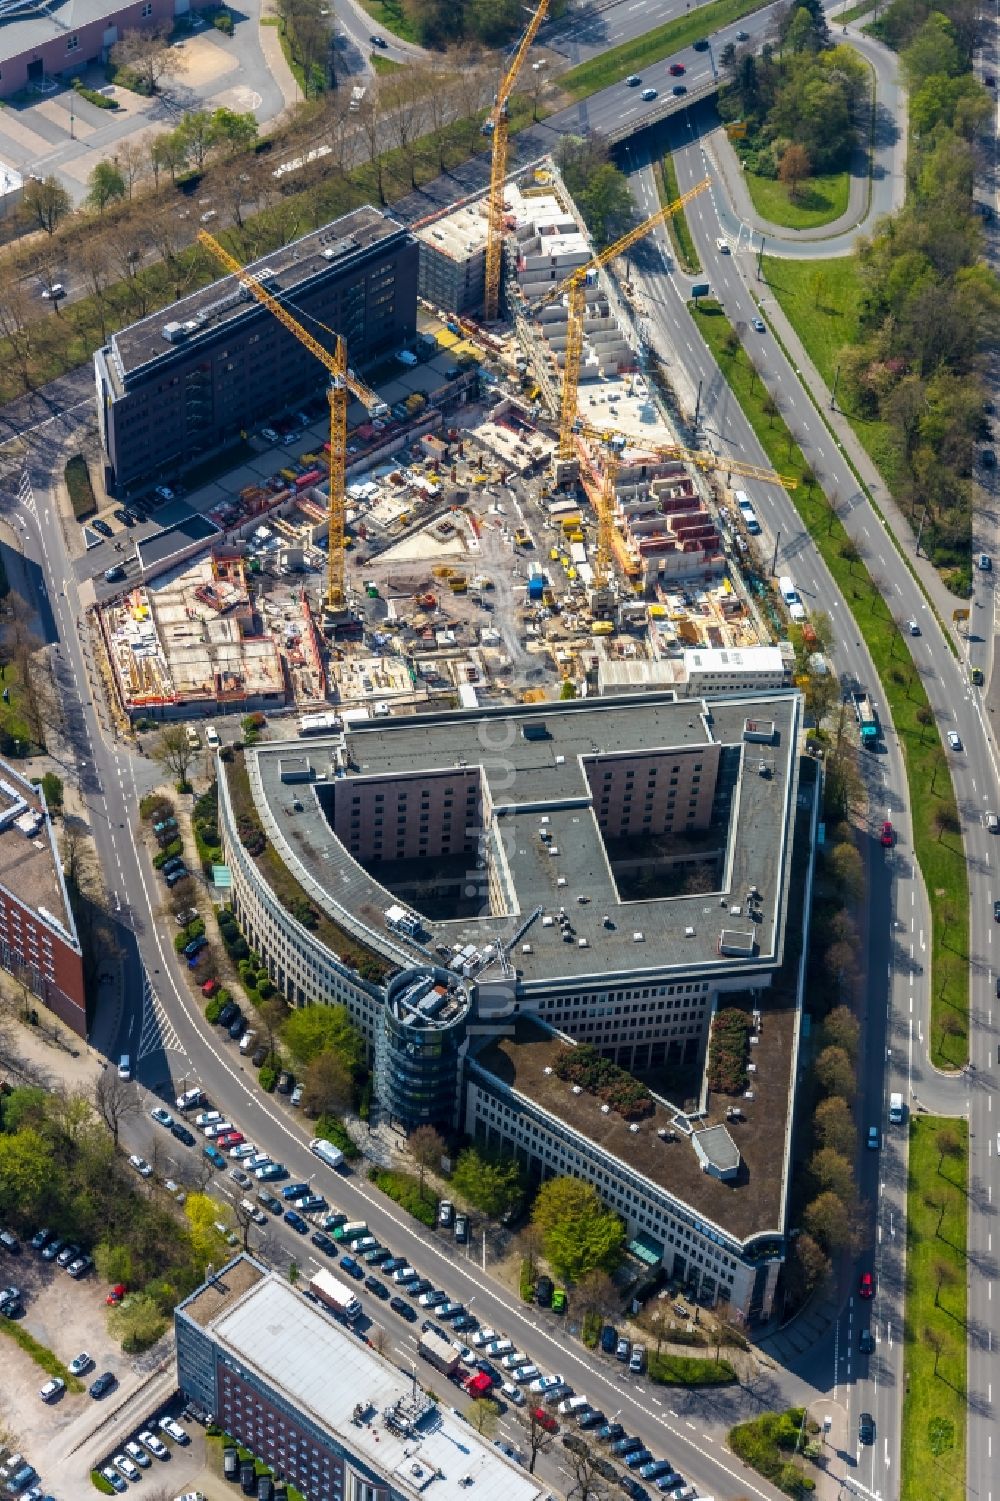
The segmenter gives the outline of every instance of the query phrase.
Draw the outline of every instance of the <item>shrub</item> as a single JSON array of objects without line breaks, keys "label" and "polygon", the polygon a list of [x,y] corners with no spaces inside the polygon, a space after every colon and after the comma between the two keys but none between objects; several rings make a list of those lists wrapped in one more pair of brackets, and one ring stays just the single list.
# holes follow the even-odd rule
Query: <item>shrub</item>
[{"label": "shrub", "polygon": [[602,1324],[601,1316],[597,1312],[589,1311],[583,1317],[581,1332],[581,1337],[584,1344],[591,1349],[597,1348]]},{"label": "shrub", "polygon": [[227,949],[231,958],[241,964],[248,962],[249,948],[244,938],[240,934],[231,945],[227,944]]},{"label": "shrub", "polygon": [[156,823],[175,815],[175,807],[171,800],[165,798],[160,794],[150,794],[142,799],[139,806],[140,818]]},{"label": "shrub", "polygon": [[46,772],[41,779],[42,791],[49,808],[61,808],[63,801],[63,783],[61,778],[52,772]]},{"label": "shrub", "polygon": [[220,987],[215,997],[218,1001],[221,1007],[229,1003],[232,999],[231,992],[225,987]]},{"label": "shrub", "polygon": [[73,509],[74,516],[79,520],[97,511],[97,502],[86,461],[80,453],[70,458],[64,469],[64,476]]},{"label": "shrub", "polygon": [[316,1135],[329,1141],[343,1152],[347,1160],[355,1160],[361,1156],[361,1152],[339,1117],[331,1114],[322,1114],[316,1122]]},{"label": "shrub", "polygon": [[119,100],[104,95],[84,85],[81,79],[77,78],[72,81],[72,88],[83,98],[96,107],[107,110],[117,110],[119,106]]},{"label": "shrub", "polygon": [[790,1408],[782,1412],[765,1412],[755,1419],[733,1426],[728,1435],[728,1442],[732,1451],[748,1465],[790,1495],[799,1496],[815,1488],[812,1478],[789,1461],[798,1444],[803,1415],[803,1408]]},{"label": "shrub", "polygon": [[250,854],[255,856],[261,854],[266,847],[267,842],[263,827],[256,815],[246,811],[237,818],[237,833],[241,842]]},{"label": "shrub", "polygon": [[229,36],[233,36],[234,26],[232,17],[229,12],[224,10],[217,13],[213,18],[213,26],[221,32]]},{"label": "shrub", "polygon": [[528,1304],[533,1304],[535,1295],[535,1281],[532,1271],[532,1263],[530,1258],[526,1257],[521,1260],[519,1279],[519,1291],[522,1301]]},{"label": "shrub", "polygon": [[436,1226],[437,1210],[435,1200],[421,1195],[419,1178],[407,1173],[373,1167],[369,1174],[370,1180],[384,1193],[421,1223],[430,1228]]},{"label": "shrub", "polygon": [[177,837],[171,841],[153,857],[154,868],[158,870],[170,859],[183,853],[183,845],[181,839]]},{"label": "shrub", "polygon": [[205,1007],[205,1015],[206,1019],[211,1025],[217,1022],[222,1009],[221,992],[209,1000]]},{"label": "shrub", "polygon": [[258,978],[256,989],[260,999],[265,1000],[271,997],[275,992],[275,987],[269,977],[265,976],[262,978]]},{"label": "shrub", "polygon": [[109,1481],[102,1475],[98,1469],[93,1469],[90,1473],[91,1482],[97,1490],[103,1494],[112,1496],[116,1494],[115,1489]]},{"label": "shrub", "polygon": [[718,1012],[713,1021],[710,1040],[707,1075],[710,1088],[725,1094],[742,1094],[747,1084],[748,1075],[746,1067],[749,1053],[749,1038],[752,1027],[752,1020],[746,1013],[735,1008],[727,1008]]},{"label": "shrub", "polygon": [[277,1083],[279,1070],[270,1064],[266,1062],[261,1068],[258,1076],[261,1087],[267,1092],[273,1092]]},{"label": "shrub", "polygon": [[566,1047],[558,1055],[554,1065],[555,1072],[558,1077],[595,1095],[624,1118],[631,1121],[651,1113],[654,1107],[649,1090],[624,1069],[604,1057],[591,1044],[582,1044],[576,1047]]}]

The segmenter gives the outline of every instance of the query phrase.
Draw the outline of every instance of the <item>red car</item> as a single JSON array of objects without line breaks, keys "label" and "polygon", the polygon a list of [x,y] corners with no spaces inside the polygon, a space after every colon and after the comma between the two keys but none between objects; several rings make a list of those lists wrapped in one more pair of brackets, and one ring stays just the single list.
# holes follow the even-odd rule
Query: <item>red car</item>
[{"label": "red car", "polygon": [[202,994],[209,998],[213,997],[220,988],[219,980],[215,979],[209,979],[201,985]]},{"label": "red car", "polygon": [[886,848],[891,848],[894,843],[894,830],[890,821],[884,821],[881,828],[880,841],[882,846]]},{"label": "red car", "polygon": [[543,1428],[546,1432],[553,1433],[557,1431],[558,1425],[555,1419],[543,1407],[539,1406],[532,1411],[532,1417],[539,1427]]},{"label": "red car", "polygon": [[679,76],[684,74],[686,70],[684,64],[680,63],[675,63],[670,66],[669,71],[672,76]]},{"label": "red car", "polygon": [[873,1273],[865,1271],[861,1274],[859,1284],[859,1296],[863,1299],[871,1299],[874,1295],[874,1284]]},{"label": "red car", "polygon": [[216,1139],[216,1144],[222,1148],[230,1148],[244,1143],[246,1139],[242,1132],[236,1131],[224,1133],[221,1137]]},{"label": "red car", "polygon": [[106,1298],[106,1306],[117,1306],[127,1294],[127,1286],[123,1283],[118,1283],[111,1288]]}]

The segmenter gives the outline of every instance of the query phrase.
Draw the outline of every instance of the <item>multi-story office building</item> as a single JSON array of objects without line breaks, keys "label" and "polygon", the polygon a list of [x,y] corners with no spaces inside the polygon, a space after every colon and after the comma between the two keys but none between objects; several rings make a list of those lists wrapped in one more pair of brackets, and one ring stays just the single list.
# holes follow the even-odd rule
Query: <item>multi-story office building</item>
[{"label": "multi-story office building", "polygon": [[464,1501],[469,1492],[483,1501],[540,1501],[544,1491],[537,1479],[505,1457],[442,1402],[435,1402],[419,1386],[415,1373],[402,1373],[283,1280],[245,1254],[220,1269],[176,1308],[175,1316],[178,1380],[182,1393],[212,1415],[221,1428],[312,1501],[449,1501]]},{"label": "multi-story office building", "polygon": [[[230,275],[115,334],[94,356],[99,422],[110,484],[120,492],[154,476],[170,476],[325,386],[325,371],[312,353]],[[417,246],[407,231],[367,205],[252,263],[247,269],[314,334],[333,344],[317,325],[333,329],[346,340],[351,366],[361,369],[411,340],[416,330]]]},{"label": "multi-story office building", "polygon": [[[563,1171],[591,1180],[669,1266],[752,1317],[769,1311],[783,1244],[787,1157],[798,1033],[796,985],[783,967],[791,910],[799,922],[814,830],[799,801],[800,696],[784,690],[701,701],[656,694],[382,721],[315,742],[258,746],[221,771],[220,812],[237,918],[289,1003],[343,1002],[367,1039],[381,1105],[409,1126],[434,1117],[519,1158],[535,1178]],[[581,1043],[653,1085],[648,1117],[632,1123],[557,1077],[560,1054]],[[719,1005],[735,1004],[754,1014],[752,1080],[745,1099],[712,1098],[703,1077],[711,1018]],[[307,930],[239,840],[237,812],[251,805],[289,879],[323,918]],[[661,1086],[666,1072],[683,1083],[675,1105]],[[801,874],[790,899],[793,841]]]},{"label": "multi-story office building", "polygon": [[8,763],[0,762],[0,965],[24,983],[38,999],[82,1038],[87,1034],[86,1007],[82,953],[55,840],[41,790],[21,777]]}]

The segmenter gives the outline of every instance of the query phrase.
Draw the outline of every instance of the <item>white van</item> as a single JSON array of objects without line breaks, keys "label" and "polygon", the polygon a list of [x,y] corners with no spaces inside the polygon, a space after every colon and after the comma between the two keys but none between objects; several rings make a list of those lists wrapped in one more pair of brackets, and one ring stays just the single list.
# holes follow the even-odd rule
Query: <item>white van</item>
[{"label": "white van", "polygon": [[239,1049],[241,1054],[245,1056],[253,1050],[254,1044],[257,1034],[256,1029],[247,1029],[240,1041]]},{"label": "white van", "polygon": [[193,749],[199,749],[201,746],[201,741],[197,731],[191,726],[187,726],[185,732],[188,746]]},{"label": "white van", "polygon": [[179,1095],[175,1102],[175,1107],[179,1112],[184,1112],[192,1108],[196,1105],[202,1103],[202,1091],[197,1088],[192,1088]]},{"label": "white van", "polygon": [[901,1093],[891,1093],[889,1099],[889,1110],[888,1115],[890,1123],[897,1124],[902,1122],[903,1118],[903,1101]]},{"label": "white van", "polygon": [[568,1415],[573,1415],[578,1413],[587,1408],[591,1405],[586,1397],[581,1395],[575,1395],[565,1399],[559,1403],[558,1410],[561,1414]]},{"label": "white van", "polygon": [[800,622],[806,620],[806,612],[791,576],[781,576],[778,581],[779,591],[789,611],[789,615],[793,621]]},{"label": "white van", "polygon": [[206,726],[205,735],[208,746],[213,749],[217,749],[221,744],[220,736],[214,726]]}]

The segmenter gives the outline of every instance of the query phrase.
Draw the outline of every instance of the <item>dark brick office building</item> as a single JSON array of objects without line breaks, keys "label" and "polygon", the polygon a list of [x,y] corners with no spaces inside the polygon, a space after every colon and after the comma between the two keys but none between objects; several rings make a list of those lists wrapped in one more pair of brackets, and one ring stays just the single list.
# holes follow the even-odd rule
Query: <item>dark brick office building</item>
[{"label": "dark brick office building", "polygon": [[[168,482],[187,465],[235,440],[240,435],[325,387],[325,374],[313,355],[232,277],[228,276],[117,333],[94,355],[99,421],[110,487],[119,493],[156,478]],[[418,251],[408,232],[368,205],[252,263],[250,267],[308,329],[329,347],[332,341],[316,320],[346,338],[351,366],[360,370],[412,340],[416,326]]]}]

